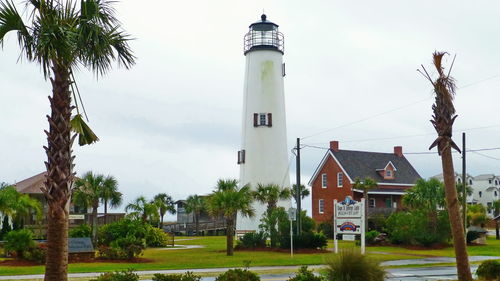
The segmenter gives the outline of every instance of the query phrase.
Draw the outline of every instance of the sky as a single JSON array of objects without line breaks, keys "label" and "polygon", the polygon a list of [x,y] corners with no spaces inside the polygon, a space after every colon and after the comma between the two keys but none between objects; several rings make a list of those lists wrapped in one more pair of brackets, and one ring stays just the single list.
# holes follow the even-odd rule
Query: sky
[{"label": "sky", "polygon": [[[449,66],[454,55],[456,59],[452,73],[459,85],[454,103],[458,116],[454,129],[455,141],[461,146],[461,132],[467,132],[467,149],[500,148],[499,92],[500,86],[500,21],[500,4],[496,1],[307,1],[245,1],[227,0],[195,1],[123,0],[115,5],[117,16],[122,21],[122,28],[135,39],[129,43],[137,58],[136,65],[130,70],[116,67],[104,77],[97,77],[82,67],[75,75],[93,129],[101,140],[94,145],[74,148],[77,175],[89,171],[116,176],[126,204],[141,195],[151,198],[157,193],[166,192],[176,199],[183,199],[192,194],[209,194],[219,178],[238,178],[237,152],[240,144],[244,71],[243,36],[264,11],[270,20],[278,24],[285,37],[285,61],[287,68],[285,87],[288,140],[289,151],[293,148],[296,138],[302,138],[302,182],[308,182],[331,140],[339,140],[341,149],[384,152],[392,152],[394,146],[401,145],[406,156],[423,178],[442,172],[438,154],[409,154],[426,152],[436,136],[430,121],[433,97],[431,84],[416,71],[422,64],[436,77],[431,65],[432,53],[436,50],[449,52],[444,65]],[[48,126],[50,83],[44,79],[39,66],[20,58],[15,34],[8,34],[0,54],[0,182],[14,183],[44,171],[44,131]],[[467,153],[468,172],[473,175],[488,173],[500,174],[500,149]],[[290,153],[290,179],[295,184],[295,160]],[[461,157],[457,152],[454,156],[456,171],[461,172]],[[308,210],[311,205],[310,196],[302,203]]]}]

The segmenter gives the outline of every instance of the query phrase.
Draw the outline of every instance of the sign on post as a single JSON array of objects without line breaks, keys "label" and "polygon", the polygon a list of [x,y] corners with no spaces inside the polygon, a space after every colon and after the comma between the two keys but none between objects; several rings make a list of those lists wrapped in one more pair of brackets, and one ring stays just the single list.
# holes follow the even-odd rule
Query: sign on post
[{"label": "sign on post", "polygon": [[335,253],[338,253],[338,244],[337,235],[341,234],[343,240],[354,241],[356,235],[361,235],[361,253],[365,254],[365,211],[364,213],[365,202],[363,197],[360,202],[352,200],[351,196],[347,196],[345,200],[340,202],[334,201],[334,219],[333,223],[334,227],[334,243]]},{"label": "sign on post", "polygon": [[291,256],[293,259],[293,224],[292,222],[296,220],[296,209],[292,207],[291,206],[288,210],[288,215],[290,222],[290,237],[291,248],[290,250]]}]

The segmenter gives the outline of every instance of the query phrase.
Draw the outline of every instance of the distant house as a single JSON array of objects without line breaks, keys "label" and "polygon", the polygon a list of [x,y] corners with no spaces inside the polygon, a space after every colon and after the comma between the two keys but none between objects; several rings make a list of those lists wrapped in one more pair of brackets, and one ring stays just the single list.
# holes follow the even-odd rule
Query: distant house
[{"label": "distant house", "polygon": [[369,176],[377,182],[378,186],[368,192],[369,198],[369,214],[381,213],[388,214],[401,207],[401,198],[407,189],[411,188],[420,177],[418,173],[404,156],[401,146],[396,146],[393,153],[368,152],[364,151],[340,150],[338,141],[331,141],[329,150],[325,154],[309,182],[312,187],[312,217],[316,222],[331,221],[333,214],[333,203],[335,199],[339,201],[343,200],[349,195],[358,202],[363,196],[363,191],[352,188],[356,178],[364,179]]}]

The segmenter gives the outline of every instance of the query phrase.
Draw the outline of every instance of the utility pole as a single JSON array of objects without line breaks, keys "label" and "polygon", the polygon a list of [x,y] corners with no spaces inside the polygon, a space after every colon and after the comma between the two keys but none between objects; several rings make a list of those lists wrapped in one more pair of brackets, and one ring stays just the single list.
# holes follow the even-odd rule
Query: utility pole
[{"label": "utility pole", "polygon": [[464,229],[465,234],[467,234],[467,193],[466,188],[468,181],[467,183],[466,172],[466,136],[464,131],[462,134],[462,140],[463,144],[462,151],[462,178],[463,192],[462,190],[463,202],[462,215],[463,219]]},{"label": "utility pole", "polygon": [[301,185],[300,166],[300,138],[297,138],[297,143],[296,150],[297,148],[296,161],[296,193],[297,213],[297,234],[298,236],[301,232],[301,216],[300,218],[301,210],[301,194],[300,189]]}]

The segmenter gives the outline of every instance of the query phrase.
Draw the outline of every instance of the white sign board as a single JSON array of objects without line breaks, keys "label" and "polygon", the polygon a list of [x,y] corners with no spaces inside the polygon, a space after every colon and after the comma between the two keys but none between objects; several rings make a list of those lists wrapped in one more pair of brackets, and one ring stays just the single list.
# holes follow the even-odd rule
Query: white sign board
[{"label": "white sign board", "polygon": [[341,202],[337,204],[336,208],[336,212],[337,218],[347,218],[360,217],[362,216],[361,205],[360,203],[353,205],[347,205],[341,204],[344,202]]},{"label": "white sign board", "polygon": [[361,234],[361,228],[362,222],[361,218],[353,218],[351,219],[337,219],[336,222],[336,233],[339,234]]},{"label": "white sign board", "polygon": [[289,220],[294,221],[296,220],[297,212],[296,213],[297,209],[291,207],[291,208],[288,209],[288,214]]},{"label": "white sign board", "polygon": [[81,214],[70,214],[69,217],[69,219],[74,220],[81,220],[85,219],[85,215]]},{"label": "white sign board", "polygon": [[345,241],[355,241],[355,235],[351,235],[345,234],[343,236],[342,234],[342,239]]}]

